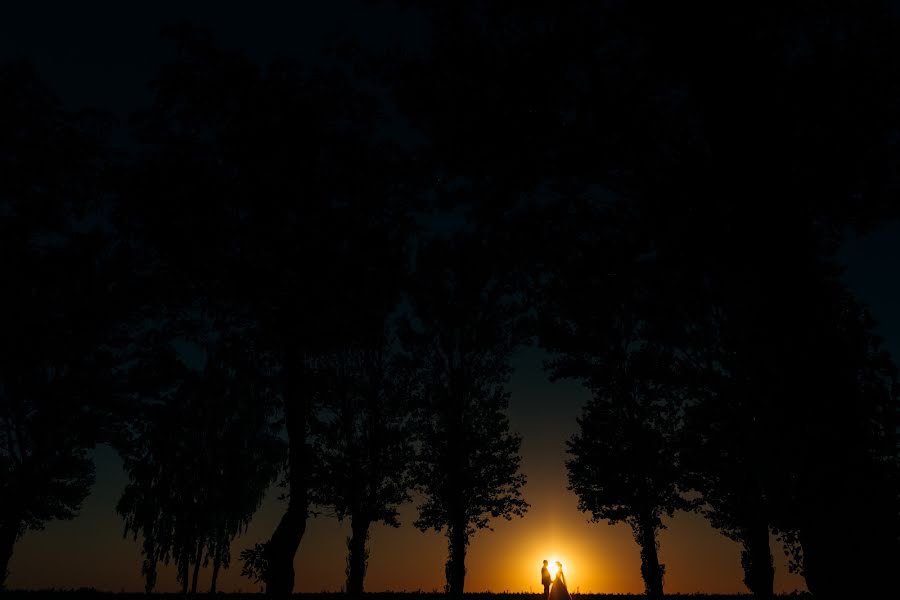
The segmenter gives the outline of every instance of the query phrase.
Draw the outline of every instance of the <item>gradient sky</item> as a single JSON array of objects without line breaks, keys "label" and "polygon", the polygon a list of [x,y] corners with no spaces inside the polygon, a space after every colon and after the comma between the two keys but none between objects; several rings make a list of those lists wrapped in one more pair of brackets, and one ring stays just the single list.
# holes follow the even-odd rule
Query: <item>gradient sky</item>
[{"label": "gradient sky", "polygon": [[[423,23],[413,14],[385,13],[383,9],[349,2],[303,3],[243,11],[233,6],[188,3],[66,3],[61,6],[38,1],[0,8],[0,60],[28,56],[46,81],[71,107],[90,105],[112,110],[123,117],[150,101],[148,82],[162,63],[173,58],[172,48],[157,36],[161,23],[189,17],[209,26],[224,45],[244,51],[252,59],[263,61],[280,54],[309,57],[337,36],[357,36],[374,43],[401,35],[414,44],[421,39]],[[562,560],[573,592],[642,593],[639,552],[626,525],[589,524],[566,487],[564,460],[565,439],[575,431],[575,418],[588,393],[574,382],[548,383],[541,369],[542,353],[528,348],[516,355],[510,411],[511,426],[523,435],[523,469],[529,480],[523,493],[532,506],[525,519],[497,523],[494,531],[481,531],[474,538],[468,555],[466,588],[470,591],[538,591],[541,559]],[[96,449],[97,483],[77,520],[50,523],[43,532],[29,532],[15,548],[8,584],[13,588],[64,588],[91,587],[106,590],[142,591],[140,543],[122,537],[122,522],[113,509],[126,480],[117,455],[107,447]],[[661,534],[661,558],[667,569],[667,592],[744,593],[738,545],[721,536],[696,515],[678,514]],[[415,510],[409,505],[401,513],[401,529],[373,528],[367,590],[441,590],[444,581],[445,537],[433,532],[421,533],[411,526]],[[900,300],[896,265],[900,250],[900,227],[891,227],[847,244],[842,255],[848,267],[847,280],[881,322],[880,330],[895,356],[900,356],[900,321],[893,315]],[[312,520],[296,559],[298,591],[339,590],[344,582],[346,526],[324,516]],[[269,538],[282,509],[273,490],[232,553]],[[776,591],[805,590],[802,578],[788,573],[779,547],[773,545],[776,562]],[[241,577],[238,562],[219,576],[221,591],[252,591],[257,587]],[[176,591],[174,568],[161,572],[158,590]],[[208,588],[209,570],[204,572],[200,588]]]}]

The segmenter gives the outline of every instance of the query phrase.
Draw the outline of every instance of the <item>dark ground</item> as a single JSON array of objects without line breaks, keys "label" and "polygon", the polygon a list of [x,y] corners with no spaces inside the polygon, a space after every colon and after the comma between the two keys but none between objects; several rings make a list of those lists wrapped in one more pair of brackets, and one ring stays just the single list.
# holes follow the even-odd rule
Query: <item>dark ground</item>
[{"label": "dark ground", "polygon": [[[37,590],[35,591],[10,591],[0,594],[4,600],[34,600],[45,597],[53,597],[62,600],[76,600],[85,599],[95,600],[117,599],[138,600],[146,598],[146,593],[122,593],[100,592],[92,590]],[[376,592],[365,594],[366,598],[373,600],[436,600],[446,595],[442,594],[419,592]],[[465,598],[472,600],[482,598],[494,600],[542,600],[542,594],[512,593],[466,593]],[[674,600],[685,599],[701,599],[712,600],[742,598],[751,598],[750,594],[732,595],[704,594],[667,594],[666,598]],[[645,595],[615,594],[573,594],[573,598],[580,600],[601,600],[617,598],[625,598],[642,599]],[[301,593],[293,596],[303,600],[336,600],[347,597],[341,593]],[[221,593],[217,595],[231,599],[246,598],[260,598],[262,594],[227,594]],[[776,595],[776,598],[791,598],[812,600],[813,596],[807,593]],[[177,593],[152,594],[156,597],[174,598],[183,596]],[[197,598],[208,597],[207,593],[198,593]]]}]

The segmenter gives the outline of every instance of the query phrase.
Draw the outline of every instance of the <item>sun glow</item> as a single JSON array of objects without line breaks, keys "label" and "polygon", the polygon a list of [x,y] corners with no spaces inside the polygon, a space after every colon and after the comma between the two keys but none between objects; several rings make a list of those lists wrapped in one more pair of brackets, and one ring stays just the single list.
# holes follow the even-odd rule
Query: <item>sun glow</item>
[{"label": "sun glow", "polygon": [[555,560],[550,560],[548,566],[548,568],[551,578],[555,578],[556,574],[558,570],[558,567]]},{"label": "sun glow", "polygon": [[569,564],[562,558],[557,555],[551,555],[551,558],[547,558],[548,562],[548,569],[551,577],[555,580],[558,570],[557,561],[563,565],[563,569],[567,575],[567,579],[571,572],[571,568]]}]

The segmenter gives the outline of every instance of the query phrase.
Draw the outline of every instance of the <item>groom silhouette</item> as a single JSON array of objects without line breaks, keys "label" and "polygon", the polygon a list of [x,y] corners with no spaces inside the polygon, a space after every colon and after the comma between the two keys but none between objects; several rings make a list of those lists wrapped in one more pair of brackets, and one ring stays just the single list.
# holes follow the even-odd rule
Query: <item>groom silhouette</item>
[{"label": "groom silhouette", "polygon": [[543,565],[541,571],[541,575],[542,583],[544,590],[543,596],[545,600],[548,600],[550,587],[552,581],[548,567],[548,561],[543,559]]}]

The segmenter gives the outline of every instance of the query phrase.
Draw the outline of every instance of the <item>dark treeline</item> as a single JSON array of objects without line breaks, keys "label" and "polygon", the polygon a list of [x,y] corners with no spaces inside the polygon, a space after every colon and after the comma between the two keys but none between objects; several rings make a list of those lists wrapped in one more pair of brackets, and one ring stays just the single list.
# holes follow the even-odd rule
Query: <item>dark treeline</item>
[{"label": "dark treeline", "polygon": [[[740,543],[745,585],[758,598],[773,597],[773,535],[817,599],[896,593],[893,569],[900,559],[897,373],[865,308],[843,282],[836,255],[845,237],[898,217],[900,17],[889,2],[840,7],[794,2],[763,10],[752,3],[705,5],[573,2],[544,5],[469,1],[384,7],[421,12],[431,29],[426,49],[339,47],[329,65],[282,59],[262,66],[219,46],[203,29],[182,23],[162,31],[179,52],[153,79],[153,104],[121,124],[99,111],[67,111],[25,62],[0,67],[0,303],[0,588],[17,539],[52,520],[74,518],[94,481],[89,451],[102,442],[118,450],[130,479],[117,506],[126,534],[141,544],[146,591],[154,590],[159,564],[174,564],[182,591],[199,591],[199,568],[228,569],[232,546],[274,484],[283,490],[283,515],[269,538],[241,551],[242,571],[279,597],[294,590],[293,562],[311,514],[322,512],[349,522],[346,592],[362,593],[373,526],[399,526],[398,507],[417,499],[417,529],[441,531],[447,538],[446,591],[464,592],[466,551],[479,529],[526,513],[518,438],[506,418],[512,353],[532,343],[549,352],[548,375],[579,380],[593,392],[569,444],[568,481],[591,520],[628,523],[639,548],[647,595],[663,596],[665,569],[658,556],[658,532],[677,510],[699,511],[724,535]],[[109,142],[117,126],[132,134],[126,149]]]}]

